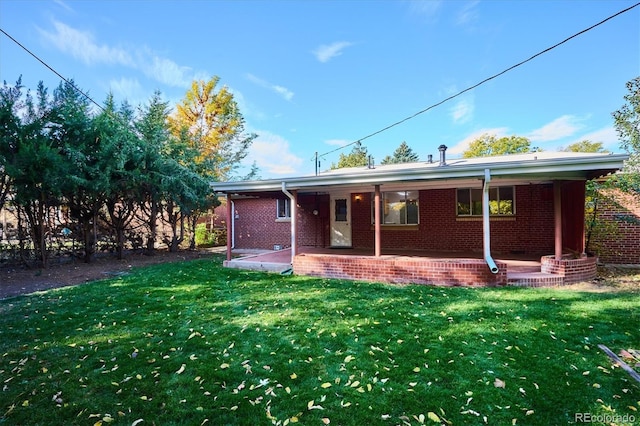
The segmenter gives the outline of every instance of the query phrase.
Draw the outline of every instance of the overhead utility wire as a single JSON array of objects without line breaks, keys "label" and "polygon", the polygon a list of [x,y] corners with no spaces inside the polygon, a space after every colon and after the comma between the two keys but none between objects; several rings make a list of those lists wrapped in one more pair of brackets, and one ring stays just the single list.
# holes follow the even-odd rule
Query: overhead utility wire
[{"label": "overhead utility wire", "polygon": [[364,140],[381,133],[405,122],[463,94],[520,66],[549,51],[575,38],[632,9],[640,5],[640,1],[631,6],[614,14],[591,26],[573,35],[550,47],[545,49],[522,61],[467,88],[434,104],[403,119],[372,133],[364,137],[332,150],[317,156],[322,157],[363,141]]},{"label": "overhead utility wire", "polygon": [[104,107],[99,104],[94,100],[86,93],[79,88],[70,80],[66,78],[31,51],[19,42],[5,31],[4,29],[0,28],[0,31],[20,47],[28,53],[43,65],[59,77],[68,84],[75,90],[81,94],[101,110],[105,111]]}]

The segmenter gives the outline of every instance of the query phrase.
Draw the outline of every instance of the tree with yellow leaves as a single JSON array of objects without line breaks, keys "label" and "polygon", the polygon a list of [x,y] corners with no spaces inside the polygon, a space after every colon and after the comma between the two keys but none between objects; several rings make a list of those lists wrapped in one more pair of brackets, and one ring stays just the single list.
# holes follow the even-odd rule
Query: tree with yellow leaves
[{"label": "tree with yellow leaves", "polygon": [[249,147],[257,135],[244,133],[244,119],[232,94],[226,86],[216,90],[220,77],[215,76],[208,81],[199,80],[193,81],[183,100],[177,105],[174,113],[168,118],[171,131],[175,136],[184,142],[192,149],[196,150],[195,165],[199,173],[215,180],[224,181],[234,178],[233,173],[240,165],[241,161],[247,156]]}]

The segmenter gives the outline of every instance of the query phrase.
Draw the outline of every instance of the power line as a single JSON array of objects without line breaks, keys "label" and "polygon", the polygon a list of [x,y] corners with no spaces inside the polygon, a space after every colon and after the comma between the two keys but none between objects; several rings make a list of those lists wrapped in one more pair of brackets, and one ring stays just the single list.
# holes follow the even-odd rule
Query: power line
[{"label": "power line", "polygon": [[524,60],[509,67],[500,72],[489,77],[465,89],[405,118],[370,134],[340,147],[317,156],[320,157],[333,153],[355,144],[360,143],[364,140],[381,133],[414,118],[419,115],[424,113],[482,85],[538,57],[583,34],[628,11],[640,5],[640,2],[635,4],[608,17],[597,23],[568,37],[552,46],[545,49]]},{"label": "power line", "polygon": [[104,112],[106,112],[104,107],[99,104],[94,100],[86,93],[78,87],[70,80],[66,78],[43,60],[35,54],[6,32],[4,29],[0,28],[0,32],[4,34],[11,40],[34,58],[51,71],[68,84],[75,90],[81,94],[97,107]]}]

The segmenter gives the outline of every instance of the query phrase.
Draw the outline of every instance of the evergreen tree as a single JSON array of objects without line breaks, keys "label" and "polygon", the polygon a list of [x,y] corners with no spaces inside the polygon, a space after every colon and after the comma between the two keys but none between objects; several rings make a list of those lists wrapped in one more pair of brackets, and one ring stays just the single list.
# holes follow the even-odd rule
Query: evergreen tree
[{"label": "evergreen tree", "polygon": [[[17,112],[23,107],[21,78],[19,78],[14,87],[10,86],[5,82],[0,90],[0,212],[3,209],[7,201],[12,190],[12,177],[9,172],[10,165],[16,153],[17,144],[22,128],[22,122]],[[1,231],[6,232],[5,228]]]},{"label": "evergreen tree", "polygon": [[105,157],[110,159],[108,169],[104,172],[110,184],[105,196],[105,210],[100,212],[101,219],[113,230],[117,257],[122,260],[124,254],[125,234],[135,218],[136,207],[140,198],[140,180],[142,173],[139,166],[143,163],[143,154],[138,137],[133,132],[130,127],[133,122],[133,112],[130,106],[125,103],[117,110],[111,93],[105,102],[104,109],[95,119],[98,137],[104,141],[105,145],[102,152]]},{"label": "evergreen tree", "polygon": [[48,266],[47,236],[51,229],[49,218],[53,207],[60,204],[61,189],[68,174],[62,154],[62,148],[57,143],[57,139],[53,136],[58,130],[57,126],[50,121],[52,115],[50,99],[42,82],[40,82],[34,99],[29,92],[26,96],[25,114],[15,141],[15,150],[11,163],[7,165],[7,173],[11,176],[15,190],[14,202],[19,210],[19,214],[23,213],[27,220],[28,229],[38,265],[44,268]]},{"label": "evergreen tree", "polygon": [[64,159],[67,164],[67,178],[63,180],[62,189],[63,201],[69,209],[70,218],[77,222],[76,229],[82,240],[84,248],[84,261],[90,263],[95,252],[96,228],[96,222],[99,210],[104,202],[104,194],[108,188],[109,184],[103,172],[105,168],[104,159],[101,152],[103,143],[96,133],[90,111],[88,99],[77,91],[71,82],[61,83],[54,92],[52,119],[57,129],[55,136],[59,145],[62,149]]},{"label": "evergreen tree", "polygon": [[381,164],[387,164],[406,163],[415,162],[419,161],[419,156],[409,147],[407,143],[403,141],[399,146],[394,152],[392,157],[388,155],[382,160]]},{"label": "evergreen tree", "polygon": [[157,235],[157,226],[163,197],[167,196],[166,181],[172,171],[167,168],[167,162],[171,160],[166,157],[167,147],[170,142],[171,135],[168,129],[167,121],[169,114],[168,103],[162,101],[160,92],[156,91],[146,106],[141,109],[141,115],[134,125],[140,136],[142,154],[141,163],[139,209],[145,215],[141,219],[146,223],[147,231],[146,251],[148,255],[154,254]]}]

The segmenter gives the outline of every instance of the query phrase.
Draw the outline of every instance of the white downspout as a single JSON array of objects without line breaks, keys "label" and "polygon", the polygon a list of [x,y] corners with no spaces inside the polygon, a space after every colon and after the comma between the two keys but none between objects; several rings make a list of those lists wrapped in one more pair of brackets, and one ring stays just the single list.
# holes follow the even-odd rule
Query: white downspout
[{"label": "white downspout", "polygon": [[289,192],[286,188],[286,183],[282,181],[282,191],[290,200],[291,212],[290,210],[291,220],[291,263],[293,266],[293,261],[296,254],[296,219],[297,211],[296,200],[293,194]]},{"label": "white downspout", "polygon": [[232,201],[229,195],[228,200],[231,204],[231,210],[232,214],[231,221],[231,249],[233,250],[235,247],[235,219],[236,215],[235,204],[233,200]]},{"label": "white downspout", "polygon": [[497,275],[499,269],[491,255],[490,242],[491,241],[490,237],[489,192],[489,184],[491,179],[490,170],[485,168],[485,177],[483,185],[483,243],[484,259],[492,273]]}]

